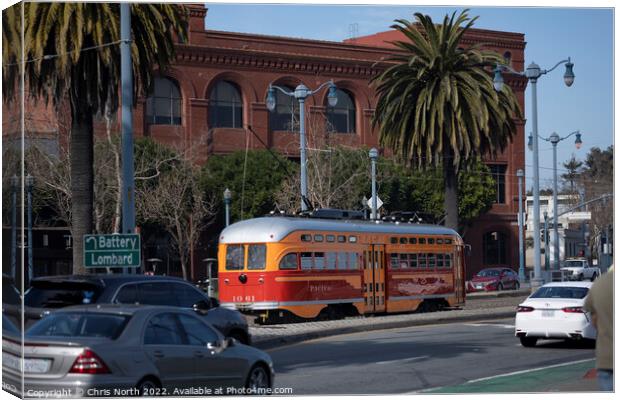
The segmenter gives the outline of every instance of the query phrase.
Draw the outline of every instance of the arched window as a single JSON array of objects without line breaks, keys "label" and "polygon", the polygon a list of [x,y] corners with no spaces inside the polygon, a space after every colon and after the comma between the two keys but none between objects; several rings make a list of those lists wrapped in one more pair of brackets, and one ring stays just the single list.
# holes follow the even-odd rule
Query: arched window
[{"label": "arched window", "polygon": [[209,95],[209,124],[211,128],[223,127],[232,128],[242,128],[243,118],[243,108],[240,91],[236,84],[226,81],[219,81],[213,87]]},{"label": "arched window", "polygon": [[327,117],[328,131],[334,131],[338,133],[356,133],[355,121],[356,121],[355,105],[353,97],[349,92],[341,89],[336,90],[338,100],[335,107],[328,106],[326,98],[327,112]]},{"label": "arched window", "polygon": [[[297,131],[299,128],[299,101],[292,96],[289,96],[276,89],[275,91],[276,97],[276,107],[273,111],[269,113],[269,126],[271,131]],[[294,91],[293,87],[278,85],[288,91]]]},{"label": "arched window", "polygon": [[506,235],[501,232],[495,231],[486,233],[483,237],[483,263],[486,265],[495,265],[506,264],[507,259],[506,254]]},{"label": "arched window", "polygon": [[504,52],[503,56],[506,63],[506,64],[510,65],[511,61],[511,52],[509,51],[505,51],[507,52]]},{"label": "arched window", "polygon": [[148,124],[173,125],[181,125],[181,106],[182,100],[178,86],[173,80],[163,77],[155,77],[153,85],[153,91],[146,101],[146,118]]}]

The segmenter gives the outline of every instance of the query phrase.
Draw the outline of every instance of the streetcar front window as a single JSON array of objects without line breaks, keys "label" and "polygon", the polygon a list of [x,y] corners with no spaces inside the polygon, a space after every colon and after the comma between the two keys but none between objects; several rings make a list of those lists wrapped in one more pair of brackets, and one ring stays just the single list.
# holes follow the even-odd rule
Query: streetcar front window
[{"label": "streetcar front window", "polygon": [[297,253],[289,253],[285,256],[284,256],[280,262],[279,268],[282,270],[296,270],[298,267],[298,257]]},{"label": "streetcar front window", "polygon": [[241,270],[244,268],[245,258],[244,245],[228,245],[226,253],[226,270]]},{"label": "streetcar front window", "polygon": [[262,244],[257,245],[248,245],[248,270],[264,270],[266,266],[266,245]]}]

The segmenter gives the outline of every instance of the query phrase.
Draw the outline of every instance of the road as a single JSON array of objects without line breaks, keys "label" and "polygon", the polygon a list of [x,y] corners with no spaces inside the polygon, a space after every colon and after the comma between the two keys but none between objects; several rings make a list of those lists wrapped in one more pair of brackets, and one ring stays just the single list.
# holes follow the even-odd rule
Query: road
[{"label": "road", "polygon": [[[591,368],[594,350],[588,346],[571,344],[560,341],[546,341],[534,348],[523,348],[514,336],[514,319],[423,326],[343,335],[315,340],[269,350],[276,368],[276,387],[291,387],[296,395],[320,394],[386,394],[409,393],[464,384],[469,381],[560,364],[581,368]],[[530,379],[522,391],[543,391],[534,387]],[[591,360],[584,364],[573,364],[581,360]],[[509,391],[518,391],[516,386]]]}]

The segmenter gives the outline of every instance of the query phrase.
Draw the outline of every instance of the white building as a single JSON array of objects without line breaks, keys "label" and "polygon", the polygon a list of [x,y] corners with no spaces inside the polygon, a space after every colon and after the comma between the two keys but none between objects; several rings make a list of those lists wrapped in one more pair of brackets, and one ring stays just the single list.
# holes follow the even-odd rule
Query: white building
[{"label": "white building", "polygon": [[[560,260],[580,255],[590,256],[587,252],[588,224],[592,216],[584,207],[569,211],[582,202],[579,195],[558,195],[558,229]],[[550,266],[553,266],[555,258],[553,224],[553,195],[545,196],[540,195],[540,221],[541,253],[541,264],[544,268],[545,259],[544,254],[546,248],[544,234],[545,220],[544,216],[547,212],[548,236],[550,240],[548,245]],[[533,196],[527,196],[525,210],[526,214],[525,219],[525,235],[527,244],[527,238],[533,238]],[[533,247],[526,246],[526,265],[534,265]]]}]

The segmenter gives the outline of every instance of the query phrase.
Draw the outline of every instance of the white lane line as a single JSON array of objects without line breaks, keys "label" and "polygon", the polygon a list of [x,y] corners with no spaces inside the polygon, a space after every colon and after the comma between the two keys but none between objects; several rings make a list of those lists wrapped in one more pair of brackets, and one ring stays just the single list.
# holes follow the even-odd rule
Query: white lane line
[{"label": "white lane line", "polygon": [[510,376],[532,372],[558,367],[565,366],[587,362],[595,360],[595,358],[591,358],[587,359],[563,363],[542,367],[518,371],[481,378],[467,381],[466,384],[479,382],[501,377],[505,377]]},{"label": "white lane line", "polygon": [[399,359],[384,361],[376,362],[376,364],[381,365],[383,365],[393,363],[410,361],[417,360],[426,359],[430,357],[428,356],[419,356],[417,357],[413,357],[409,358]]},{"label": "white lane line", "polygon": [[491,324],[473,323],[467,323],[469,324],[464,324],[465,326],[476,327],[499,327],[509,329],[514,329],[515,327],[514,325],[506,324]]}]

